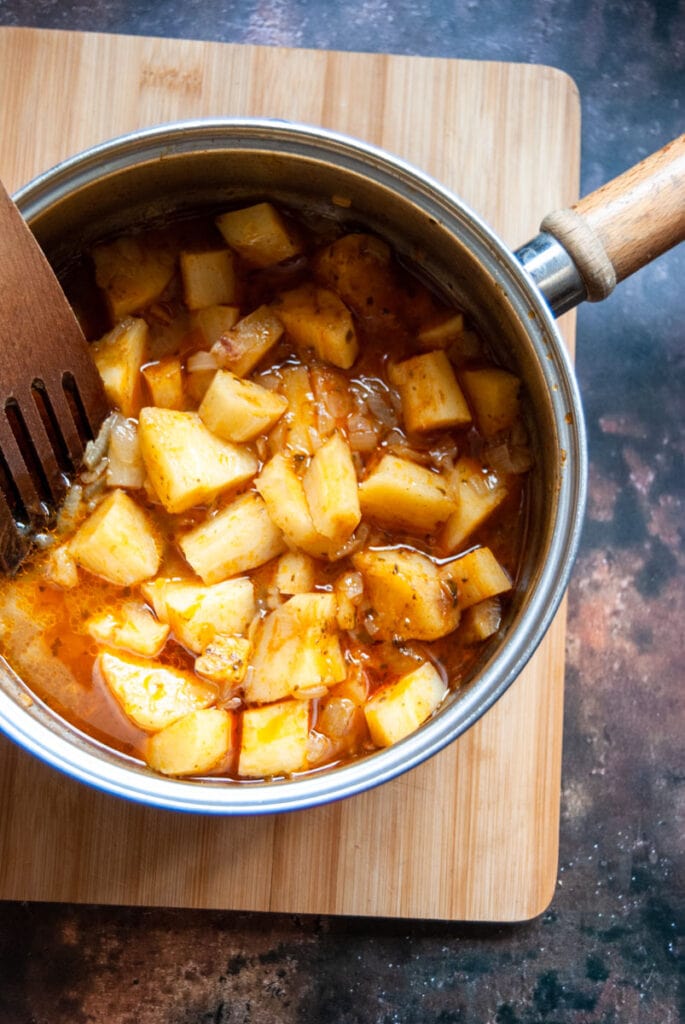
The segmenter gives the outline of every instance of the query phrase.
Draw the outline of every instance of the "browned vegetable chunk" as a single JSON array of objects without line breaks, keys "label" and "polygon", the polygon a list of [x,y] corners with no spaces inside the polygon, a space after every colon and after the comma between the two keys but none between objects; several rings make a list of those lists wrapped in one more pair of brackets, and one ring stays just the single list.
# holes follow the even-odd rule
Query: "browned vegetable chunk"
[{"label": "browned vegetable chunk", "polygon": [[353,563],[363,576],[365,593],[370,606],[367,615],[372,619],[374,635],[386,639],[406,639],[435,640],[450,633],[458,624],[460,615],[456,590],[449,585],[449,579],[431,559],[417,552],[396,549],[375,551],[367,550],[353,556]]},{"label": "browned vegetable chunk", "polygon": [[313,350],[319,358],[346,370],[353,365],[358,353],[357,333],[349,310],[333,291],[312,285],[304,285],[283,295],[276,306],[277,314],[297,346]]}]

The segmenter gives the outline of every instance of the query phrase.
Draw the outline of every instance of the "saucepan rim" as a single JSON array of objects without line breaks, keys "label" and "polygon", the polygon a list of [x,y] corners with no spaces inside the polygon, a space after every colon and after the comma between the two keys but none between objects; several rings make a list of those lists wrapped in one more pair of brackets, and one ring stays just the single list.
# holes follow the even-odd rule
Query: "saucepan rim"
[{"label": "saucepan rim", "polygon": [[143,160],[163,160],[205,149],[252,148],[304,153],[368,174],[393,188],[402,189],[443,225],[466,230],[481,259],[489,261],[500,280],[505,282],[514,314],[529,326],[528,335],[549,382],[549,397],[558,434],[560,467],[554,528],[546,558],[516,626],[500,641],[496,652],[465,692],[404,741],[343,766],[311,772],[291,779],[249,783],[169,779],[151,772],[136,760],[116,753],[67,725],[39,700],[30,701],[25,685],[7,665],[0,670],[0,728],[17,743],[53,767],[101,791],[160,808],[206,814],[262,814],[297,810],[348,797],[386,782],[437,753],[472,726],[501,697],[521,671],[549,628],[566,588],[579,543],[586,498],[587,454],[582,408],[572,364],[545,299],[511,251],[498,238],[488,225],[449,189],[404,160],[360,140],[316,126],[259,118],[212,118],[163,124],[125,134],[87,149],[36,177],[13,196],[29,225],[57,199],[107,173],[123,171]]}]

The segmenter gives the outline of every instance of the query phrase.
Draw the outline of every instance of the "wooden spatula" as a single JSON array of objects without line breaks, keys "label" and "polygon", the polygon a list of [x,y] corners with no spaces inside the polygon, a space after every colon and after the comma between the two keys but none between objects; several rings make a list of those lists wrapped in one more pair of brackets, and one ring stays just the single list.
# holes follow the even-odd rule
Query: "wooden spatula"
[{"label": "wooden spatula", "polygon": [[102,383],[79,324],[50,265],[4,187],[0,184],[0,461],[0,571],[12,572],[20,563],[31,546],[31,534],[49,524],[50,515],[65,493],[71,473],[77,468],[87,441],[96,434],[108,410]]}]

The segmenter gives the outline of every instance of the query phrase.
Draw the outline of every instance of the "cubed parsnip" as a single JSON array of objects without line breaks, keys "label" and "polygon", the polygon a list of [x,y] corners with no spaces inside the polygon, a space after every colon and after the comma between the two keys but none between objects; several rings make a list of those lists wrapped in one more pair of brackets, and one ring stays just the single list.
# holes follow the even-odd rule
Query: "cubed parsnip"
[{"label": "cubed parsnip", "polygon": [[488,547],[479,547],[446,564],[442,569],[456,581],[459,607],[462,611],[481,601],[508,591],[512,585],[508,574]]},{"label": "cubed parsnip", "polygon": [[278,452],[263,468],[254,484],[266,504],[270,518],[282,532],[288,544],[316,557],[324,557],[331,547],[331,542],[316,530],[307,502],[302,481],[293,468],[290,459]]},{"label": "cubed parsnip", "polygon": [[83,568],[94,574],[120,586],[132,586],[156,574],[160,562],[161,544],[156,531],[147,515],[139,505],[122,490],[116,489],[108,494],[78,530],[69,543],[69,551],[73,559]]},{"label": "cubed parsnip", "polygon": [[362,319],[379,317],[385,320],[402,306],[402,295],[392,272],[392,253],[387,243],[372,235],[353,233],[342,237],[320,251],[314,261],[315,272],[318,278],[337,293],[344,303]]},{"label": "cubed parsnip", "polygon": [[175,410],[181,410],[185,408],[185,399],[183,383],[183,372],[180,358],[176,355],[170,355],[147,365],[141,369],[150,394],[150,405]]},{"label": "cubed parsnip", "polygon": [[98,657],[97,665],[105,682],[127,716],[141,729],[152,732],[163,729],[192,711],[208,707],[215,702],[217,694],[214,686],[197,678],[191,673],[131,656],[125,656],[106,651]]},{"label": "cubed parsnip", "polygon": [[143,603],[130,601],[110,612],[103,612],[89,618],[86,623],[86,631],[100,644],[125,650],[143,657],[155,658],[161,653],[169,633],[169,626],[165,623],[160,623]]},{"label": "cubed parsnip", "polygon": [[353,365],[359,350],[357,335],[351,313],[339,297],[329,289],[312,285],[303,285],[282,295],[275,305],[275,310],[296,346],[313,350],[320,359],[346,370]]},{"label": "cubed parsnip", "polygon": [[260,495],[250,492],[241,496],[179,538],[179,544],[189,564],[206,584],[213,584],[262,565],[285,550],[286,544],[280,529],[274,524]]},{"label": "cubed parsnip", "polygon": [[462,642],[468,644],[478,644],[497,632],[500,627],[502,616],[500,602],[497,597],[490,597],[466,609],[461,620],[459,630],[459,637]]},{"label": "cubed parsnip", "polygon": [[189,776],[208,773],[223,766],[231,752],[235,717],[231,712],[218,708],[206,708],[188,714],[149,738],[146,744],[146,761],[152,769],[166,775],[175,776]]},{"label": "cubed parsnip", "polygon": [[493,472],[485,467],[478,460],[462,455],[448,476],[449,493],[454,497],[455,508],[445,524],[442,536],[442,544],[448,552],[455,552],[458,548],[491,514],[501,503],[508,494],[506,483]]},{"label": "cubed parsnip", "polygon": [[139,238],[129,236],[98,246],[92,251],[96,280],[103,293],[114,322],[147,306],[160,296],[172,278],[175,268],[176,260],[173,252],[163,244],[157,245]]},{"label": "cubed parsnip", "polygon": [[359,487],[359,497],[362,514],[385,526],[417,533],[430,533],[449,517],[454,508],[453,499],[449,496],[445,478],[411,461],[392,455],[385,455]]},{"label": "cubed parsnip", "polygon": [[366,597],[369,603],[375,634],[380,639],[413,639],[431,641],[446,635],[457,627],[460,615],[455,588],[450,588],[439,566],[426,555],[405,549],[368,549],[353,555],[354,567],[362,574]]},{"label": "cubed parsnip", "polygon": [[444,351],[438,350],[414,356],[396,364],[389,369],[390,379],[399,390],[405,427],[411,433],[466,426],[471,422],[471,414],[448,358]]},{"label": "cubed parsnip", "polygon": [[251,641],[246,637],[217,635],[205,649],[200,657],[196,658],[194,667],[197,673],[213,682],[221,685],[224,696],[234,691],[244,680],[248,666],[248,661],[251,649]]},{"label": "cubed parsnip", "polygon": [[337,432],[315,452],[303,478],[303,486],[309,509],[316,530],[331,540],[334,544],[339,545],[348,539],[361,520],[357,478],[349,445]]},{"label": "cubed parsnip", "polygon": [[335,291],[372,333],[379,337],[387,330],[397,331],[402,335],[414,334],[419,326],[436,315],[438,309],[430,292],[418,281],[400,273],[388,244],[377,236],[353,232],[340,238],[317,253],[313,262],[317,279]]},{"label": "cubed parsnip", "polygon": [[240,377],[244,377],[250,374],[261,360],[278,342],[284,333],[283,324],[268,305],[262,305],[248,315],[237,321],[233,327],[223,332],[212,347],[220,366],[230,370]]},{"label": "cubed parsnip", "polygon": [[268,431],[287,410],[288,403],[286,398],[251,381],[243,380],[227,370],[217,370],[198,410],[200,418],[211,431],[222,439],[235,442],[246,442]]},{"label": "cubed parsnip", "polygon": [[430,662],[426,662],[418,668],[394,682],[381,687],[366,704],[365,715],[372,741],[379,747],[387,747],[411,734],[437,709],[447,693],[447,687],[437,670]]},{"label": "cubed parsnip", "polygon": [[281,594],[290,595],[309,592],[314,588],[316,568],[313,558],[309,555],[301,551],[289,551],[281,555],[277,563],[274,578],[274,585]]},{"label": "cubed parsnip", "polygon": [[216,224],[228,245],[250,266],[262,268],[276,264],[297,255],[302,249],[295,232],[271,203],[264,202],[220,215],[216,220]]},{"label": "cubed parsnip", "polygon": [[420,347],[425,350],[447,349],[460,338],[464,330],[464,318],[462,313],[449,311],[437,315],[423,325],[418,331],[417,340]]},{"label": "cubed parsnip", "polygon": [[237,289],[234,253],[229,249],[196,252],[180,252],[180,265],[185,303],[188,309],[196,310],[218,305],[229,305],[237,302]]},{"label": "cubed parsnip", "polygon": [[209,349],[233,328],[240,318],[240,308],[235,305],[216,304],[192,312],[191,323],[194,331],[205,348]]},{"label": "cubed parsnip", "polygon": [[245,682],[244,692],[247,703],[264,703],[290,696],[306,695],[309,691],[333,685],[346,677],[346,667],[339,640],[336,615],[337,605],[335,596],[330,593],[309,593],[295,595],[267,616],[258,629],[251,661],[251,670]]},{"label": "cubed parsnip", "polygon": [[481,369],[466,369],[461,371],[460,377],[464,390],[473,409],[480,430],[487,438],[511,427],[519,416],[521,383],[518,377],[507,371],[494,366]]},{"label": "cubed parsnip", "polygon": [[99,373],[103,381],[105,392],[110,403],[125,416],[137,416],[142,403],[141,368],[145,360],[149,331],[147,323],[139,318],[128,317],[120,322],[110,331],[101,338],[91,344],[90,349]]},{"label": "cubed parsnip", "polygon": [[250,623],[257,611],[252,580],[240,578],[205,586],[190,581],[157,579],[142,586],[142,593],[152,605],[159,619],[169,624],[176,639],[193,652],[200,653],[220,634],[230,635],[246,633]]},{"label": "cubed parsnip", "polygon": [[288,405],[287,411],[274,428],[269,438],[271,452],[287,451],[302,454],[312,454],[320,442],[318,431],[318,419],[309,370],[303,365],[284,367],[281,376],[280,393],[286,398]]},{"label": "cubed parsnip", "polygon": [[139,438],[141,451],[151,485],[166,510],[173,513],[182,512],[194,506],[211,502],[217,495],[246,481],[256,472],[258,463],[255,456],[249,451],[222,440],[209,431],[196,413],[147,407],[141,410],[139,420]]},{"label": "cubed parsnip", "polygon": [[241,742],[238,766],[238,775],[248,778],[266,778],[290,774],[306,768],[310,717],[310,701],[285,700],[281,702],[256,708],[248,708],[243,712]]}]

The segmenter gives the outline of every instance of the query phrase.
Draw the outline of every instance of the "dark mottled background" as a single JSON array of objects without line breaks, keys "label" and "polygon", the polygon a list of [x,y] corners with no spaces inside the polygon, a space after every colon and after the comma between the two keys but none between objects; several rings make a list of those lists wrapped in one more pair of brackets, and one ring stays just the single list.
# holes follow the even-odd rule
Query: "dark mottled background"
[{"label": "dark mottled background", "polygon": [[[548,911],[532,923],[511,927],[30,904],[0,904],[0,1024],[211,1024],[318,1024],[675,1024],[685,1020],[685,800],[683,634],[685,628],[683,523],[684,461],[685,252],[682,247],[622,286],[606,304],[579,311],[577,366],[584,395],[591,447],[590,501],[584,539],[571,588],[560,865],[557,893]],[[685,129],[685,4],[680,0],[491,0],[350,0],[260,0],[233,3],[216,0],[0,0],[0,24],[121,32],[242,42],[546,63],[570,72],[580,88],[583,117],[583,191],[589,191]]]}]

